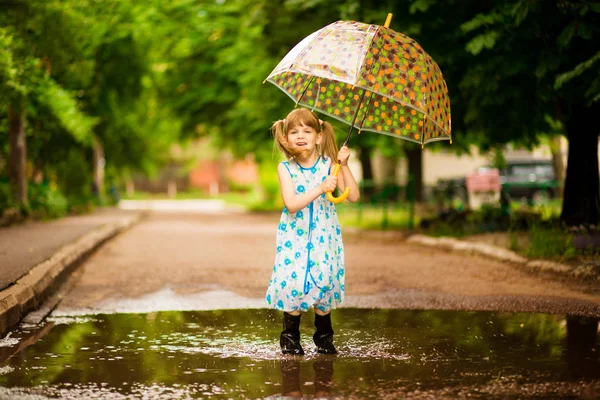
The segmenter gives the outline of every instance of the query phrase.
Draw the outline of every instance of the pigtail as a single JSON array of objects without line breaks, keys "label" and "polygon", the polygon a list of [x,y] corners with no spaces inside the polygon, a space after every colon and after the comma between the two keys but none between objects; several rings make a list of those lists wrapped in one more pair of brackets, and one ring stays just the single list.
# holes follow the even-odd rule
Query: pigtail
[{"label": "pigtail", "polygon": [[292,155],[290,151],[285,144],[286,140],[285,135],[285,120],[279,120],[274,122],[271,128],[272,135],[274,136],[274,144],[288,159],[292,157]]},{"label": "pigtail", "polygon": [[321,145],[322,149],[322,154],[332,160],[332,162],[337,163],[338,148],[337,146],[335,132],[333,127],[330,123],[326,122],[321,123],[323,137]]}]

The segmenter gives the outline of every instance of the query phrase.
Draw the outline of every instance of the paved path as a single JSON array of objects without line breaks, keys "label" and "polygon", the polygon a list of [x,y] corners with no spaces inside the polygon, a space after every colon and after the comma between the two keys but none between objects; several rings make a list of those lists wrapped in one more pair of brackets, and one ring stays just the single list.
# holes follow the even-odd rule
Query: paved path
[{"label": "paved path", "polygon": [[[87,261],[79,272],[78,283],[58,308],[57,314],[123,311],[148,311],[166,309],[190,309],[264,307],[263,298],[270,275],[274,256],[275,237],[278,215],[271,214],[261,215],[231,214],[215,215],[156,213],[106,244]],[[347,273],[345,306],[420,309],[496,310],[522,312],[545,312],[586,315],[600,317],[600,290],[590,284],[559,280],[525,271],[519,266],[488,259],[482,256],[449,251],[407,243],[399,239],[375,240],[345,233]]]},{"label": "paved path", "polygon": [[91,214],[79,216],[72,216],[47,222],[32,222],[10,227],[0,228],[0,290],[5,288],[27,273],[35,265],[47,259],[59,249],[65,245],[71,243],[85,234],[105,224],[116,221],[126,215],[134,214],[132,211],[125,211],[114,208],[102,208]]}]

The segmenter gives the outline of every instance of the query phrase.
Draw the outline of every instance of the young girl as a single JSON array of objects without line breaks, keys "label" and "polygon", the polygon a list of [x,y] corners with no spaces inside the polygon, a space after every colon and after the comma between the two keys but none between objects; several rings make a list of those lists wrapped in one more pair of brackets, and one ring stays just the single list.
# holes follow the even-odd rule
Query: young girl
[{"label": "young girl", "polygon": [[[283,312],[283,330],[280,337],[280,343],[283,354],[303,355],[299,329],[301,314],[314,306],[316,331],[313,336],[318,352],[324,354],[337,354],[334,346],[330,312],[343,301],[345,273],[344,266],[344,253],[340,227],[334,205],[326,198],[325,193],[338,188],[343,191],[346,187],[350,188],[349,201],[356,202],[359,198],[358,186],[347,164],[350,152],[346,145],[338,152],[333,128],[329,123],[321,121],[310,109],[298,108],[289,113],[284,120],[276,121],[272,127],[276,145],[285,155],[288,161],[279,164],[278,171],[281,192],[285,206],[278,227],[275,263],[266,296],[268,305]],[[341,164],[341,173],[336,177],[330,173],[338,160]]]}]

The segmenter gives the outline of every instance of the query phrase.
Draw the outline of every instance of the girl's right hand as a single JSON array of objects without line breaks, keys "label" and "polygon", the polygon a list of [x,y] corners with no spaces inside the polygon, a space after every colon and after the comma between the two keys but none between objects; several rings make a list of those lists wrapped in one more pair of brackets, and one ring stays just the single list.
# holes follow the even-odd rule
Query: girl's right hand
[{"label": "girl's right hand", "polygon": [[322,193],[331,192],[335,190],[337,186],[337,177],[329,174],[321,184],[320,187],[322,191]]}]

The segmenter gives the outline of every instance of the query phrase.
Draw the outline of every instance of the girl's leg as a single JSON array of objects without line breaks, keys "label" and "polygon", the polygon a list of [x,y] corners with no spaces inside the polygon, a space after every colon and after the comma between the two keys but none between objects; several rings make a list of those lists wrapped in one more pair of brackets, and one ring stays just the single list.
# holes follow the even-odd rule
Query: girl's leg
[{"label": "girl's leg", "polygon": [[333,335],[334,333],[331,322],[331,311],[325,312],[315,306],[315,323],[316,331],[312,337],[317,348],[318,353],[325,354],[338,354],[333,344]]},{"label": "girl's leg", "polygon": [[300,343],[300,330],[299,332],[301,314],[299,310],[291,313],[283,312],[283,330],[280,336],[280,344],[283,354],[305,355]]}]

